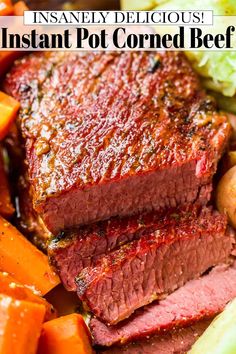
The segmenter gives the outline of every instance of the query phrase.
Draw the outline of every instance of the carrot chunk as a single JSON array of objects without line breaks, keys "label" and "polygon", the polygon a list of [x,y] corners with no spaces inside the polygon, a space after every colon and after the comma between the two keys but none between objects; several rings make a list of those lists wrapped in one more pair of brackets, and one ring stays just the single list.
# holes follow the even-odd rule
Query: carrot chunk
[{"label": "carrot chunk", "polygon": [[11,1],[7,0],[0,0],[0,16],[6,16],[13,15],[14,11],[14,9],[12,5]]},{"label": "carrot chunk", "polygon": [[40,251],[32,244],[14,227],[8,222],[4,218],[0,217],[0,270],[9,273],[18,281],[25,285],[33,286],[39,291],[41,295],[45,295],[60,282],[59,279],[49,265],[47,256]]},{"label": "carrot chunk", "polygon": [[0,4],[2,2],[6,4],[8,6],[13,6],[13,5],[11,0],[0,0]]},{"label": "carrot chunk", "polygon": [[[25,4],[23,5],[24,1],[20,1],[13,6],[11,1],[9,0],[0,0],[0,16],[17,15],[23,15],[22,12],[28,9],[26,5]],[[23,53],[22,52],[12,51],[1,51],[0,54],[0,77],[4,75],[11,66],[16,59],[20,57]]]},{"label": "carrot chunk", "polygon": [[2,139],[6,136],[8,132],[12,122],[13,122],[17,115],[17,113],[20,107],[20,103],[10,96],[0,91],[0,139]]},{"label": "carrot chunk", "polygon": [[56,312],[52,305],[43,298],[33,289],[29,287],[23,285],[14,279],[12,276],[5,272],[0,272],[0,294],[3,294],[11,297],[15,299],[16,300],[22,300],[26,301],[40,304],[45,306],[46,311],[44,320],[46,321],[54,319],[56,316]]},{"label": "carrot chunk", "polygon": [[45,306],[39,304],[23,301],[16,300],[10,297],[0,294],[0,354],[36,354],[38,342],[39,339],[43,321],[45,314]]},{"label": "carrot chunk", "polygon": [[[0,16],[7,15],[11,15],[22,16],[24,15],[24,11],[29,10],[27,6],[24,1],[19,1],[13,5],[12,5],[11,1],[7,0],[0,0]],[[24,54],[23,52],[13,51],[0,51],[0,77],[3,76],[12,65],[15,60],[20,57]]]},{"label": "carrot chunk", "polygon": [[6,174],[4,167],[3,156],[1,148],[0,149],[0,215],[1,215],[7,218],[11,216],[14,212],[14,208],[11,202],[11,200],[9,186]]},{"label": "carrot chunk", "polygon": [[23,55],[23,52],[11,51],[1,51],[0,54],[0,77],[4,75],[11,66],[16,59]]},{"label": "carrot chunk", "polygon": [[91,345],[91,340],[89,332],[87,327],[81,315],[77,314],[69,314],[71,315],[64,316],[45,323],[44,323],[40,339],[39,341],[38,354],[79,354],[92,354],[93,352]]},{"label": "carrot chunk", "polygon": [[24,11],[28,11],[29,9],[24,1],[19,1],[13,5],[14,9],[14,15],[17,16],[22,16],[24,15]]}]

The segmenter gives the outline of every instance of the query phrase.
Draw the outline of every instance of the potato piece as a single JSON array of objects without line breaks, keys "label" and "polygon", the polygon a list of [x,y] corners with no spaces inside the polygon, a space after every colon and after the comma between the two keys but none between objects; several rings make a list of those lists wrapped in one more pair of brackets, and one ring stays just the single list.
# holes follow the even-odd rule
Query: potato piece
[{"label": "potato piece", "polygon": [[24,16],[24,11],[29,11],[29,9],[25,2],[23,1],[19,1],[17,2],[13,5],[14,9],[14,15],[17,16]]},{"label": "potato piece", "polygon": [[228,169],[229,169],[236,165],[236,151],[229,151],[227,154],[227,159]]},{"label": "potato piece", "polygon": [[141,10],[151,10],[156,4],[157,3],[153,0],[144,0],[140,1],[134,0],[121,0],[121,9],[124,10],[136,10],[134,11]]},{"label": "potato piece", "polygon": [[231,225],[236,228],[236,166],[234,166],[226,172],[224,176],[221,179],[217,187],[216,194],[216,201],[217,207],[219,211],[226,214]]},{"label": "potato piece", "polygon": [[191,350],[187,354],[198,354],[202,353],[207,354],[236,354],[236,335],[235,337],[236,329],[236,298],[226,308],[211,324],[193,346]]}]

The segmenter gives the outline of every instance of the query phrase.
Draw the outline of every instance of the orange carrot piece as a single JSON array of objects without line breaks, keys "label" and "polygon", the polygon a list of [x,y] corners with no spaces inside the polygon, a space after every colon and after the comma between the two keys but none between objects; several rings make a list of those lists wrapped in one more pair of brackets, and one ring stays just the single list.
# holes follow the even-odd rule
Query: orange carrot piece
[{"label": "orange carrot piece", "polygon": [[39,304],[44,305],[46,310],[45,315],[44,321],[48,321],[53,319],[56,318],[56,312],[53,306],[47,301],[43,298],[33,289],[29,287],[27,287],[23,285],[14,279],[12,276],[5,272],[0,272],[0,294],[3,294],[11,297],[15,299],[16,300],[22,300]]},{"label": "orange carrot piece", "polygon": [[24,11],[28,11],[29,9],[24,1],[19,1],[13,5],[14,11],[14,15],[17,16],[24,16]]},{"label": "orange carrot piece", "polygon": [[0,2],[6,2],[4,3],[8,6],[13,6],[12,1],[10,0],[0,0]]},{"label": "orange carrot piece", "polygon": [[12,97],[0,91],[0,139],[2,139],[6,136],[9,131],[11,125],[17,115],[17,113],[20,107],[20,103],[17,101]]},{"label": "orange carrot piece", "polygon": [[11,1],[7,0],[0,0],[0,16],[6,16],[13,15],[14,11],[14,9],[12,5]]},{"label": "orange carrot piece", "polygon": [[23,301],[16,300],[10,297],[0,294],[0,354],[35,354],[37,351],[37,347],[39,338],[45,313],[45,306],[39,304]]},{"label": "orange carrot piece", "polygon": [[87,327],[81,315],[77,314],[69,314],[71,315],[64,316],[48,322],[44,323],[40,339],[39,341],[38,354],[80,354],[92,354],[93,352],[91,345],[91,338]]},{"label": "orange carrot piece", "polygon": [[58,277],[49,265],[47,256],[40,251],[32,244],[14,227],[8,222],[4,218],[0,217],[0,270],[10,273],[16,280],[25,285],[32,286],[39,291],[41,295],[45,295],[60,282]]},{"label": "orange carrot piece", "polygon": [[7,218],[13,215],[14,211],[14,208],[11,202],[11,198],[10,193],[9,186],[6,174],[4,167],[3,156],[1,148],[0,149],[0,215],[1,215]]},{"label": "orange carrot piece", "polygon": [[15,60],[24,54],[23,52],[11,51],[0,51],[0,77],[3,76],[12,65]]},{"label": "orange carrot piece", "polygon": [[[0,16],[13,15],[19,16],[23,16],[24,15],[24,11],[29,10],[27,6],[24,1],[20,1],[13,5],[11,1],[9,0],[0,0]],[[12,65],[15,60],[20,57],[24,54],[23,52],[11,51],[0,51],[0,77],[3,76]]]}]

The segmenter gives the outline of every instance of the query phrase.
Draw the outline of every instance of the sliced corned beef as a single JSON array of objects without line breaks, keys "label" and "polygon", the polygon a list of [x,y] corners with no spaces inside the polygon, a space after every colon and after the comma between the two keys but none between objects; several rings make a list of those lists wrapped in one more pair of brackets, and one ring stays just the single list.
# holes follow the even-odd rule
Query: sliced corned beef
[{"label": "sliced corned beef", "polygon": [[123,216],[142,211],[159,210],[195,202],[206,204],[210,197],[212,177],[216,170],[217,163],[228,140],[230,128],[226,115],[217,111],[214,101],[208,97],[201,87],[198,77],[182,52],[82,52],[78,53],[60,52],[43,52],[30,55],[17,62],[7,76],[4,84],[5,90],[22,103],[18,122],[25,142],[29,178],[35,210],[39,213],[49,230],[55,234],[62,230],[97,221],[118,215]]},{"label": "sliced corned beef", "polygon": [[76,279],[77,285],[77,292],[81,300],[85,302],[91,312],[108,324],[115,324],[127,318],[137,309],[157,299],[162,299],[190,280],[198,277],[210,268],[218,264],[227,262],[232,251],[234,239],[232,235],[233,231],[227,229],[226,217],[211,209],[204,208],[199,215],[186,213],[172,215],[169,224],[143,236],[139,240],[135,240],[99,259],[94,267],[86,267]]},{"label": "sliced corned beef", "polygon": [[214,269],[208,274],[196,280],[192,280],[163,300],[149,305],[137,311],[127,320],[115,326],[107,326],[98,319],[94,318],[90,321],[90,327],[94,340],[95,344],[103,346],[109,346],[120,343],[123,343],[148,336],[154,334],[162,333],[166,331],[191,325],[200,320],[211,318],[222,311],[228,302],[236,297],[236,264],[230,267],[225,265],[219,266]]},{"label": "sliced corned beef", "polygon": [[184,328],[177,329],[167,333],[160,335],[153,336],[147,339],[140,340],[123,346],[115,347],[103,350],[98,350],[97,353],[102,354],[186,354],[188,350],[190,350],[192,346],[198,338],[204,331],[207,328],[211,321],[207,320],[205,321],[201,321],[191,326]]}]

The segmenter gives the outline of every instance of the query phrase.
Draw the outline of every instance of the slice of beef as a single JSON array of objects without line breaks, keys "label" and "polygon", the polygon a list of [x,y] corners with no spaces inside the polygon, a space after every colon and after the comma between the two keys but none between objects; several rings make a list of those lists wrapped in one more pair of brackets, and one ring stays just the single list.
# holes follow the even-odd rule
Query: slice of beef
[{"label": "slice of beef", "polygon": [[32,198],[30,192],[30,186],[27,177],[26,173],[22,172],[19,176],[16,184],[17,206],[17,214],[15,219],[15,223],[17,227],[33,243],[44,252],[47,252],[47,245],[48,241],[52,235],[46,227],[37,212],[33,208],[32,202]]},{"label": "slice of beef", "polygon": [[122,343],[149,336],[153,334],[161,333],[193,324],[200,320],[211,318],[222,311],[228,302],[232,300],[236,295],[236,264],[230,267],[225,265],[219,266],[215,268],[208,274],[196,280],[192,280],[163,300],[149,305],[144,308],[139,310],[128,319],[122,323],[115,326],[107,326],[98,319],[94,318],[90,321],[90,326],[95,344],[103,346],[110,346],[118,343]]},{"label": "slice of beef", "polygon": [[53,237],[48,247],[48,253],[51,261],[58,273],[66,289],[75,291],[76,287],[74,279],[81,272],[83,268],[94,265],[98,259],[115,249],[135,239],[139,239],[142,235],[150,233],[158,229],[168,227],[176,227],[179,219],[188,218],[197,218],[199,214],[199,207],[195,206],[179,210],[175,209],[163,213],[157,212],[141,213],[127,217],[114,217],[108,220],[99,222],[72,230],[61,232],[57,237]]},{"label": "slice of beef", "polygon": [[4,141],[4,145],[7,150],[10,161],[10,169],[9,174],[13,189],[13,194],[15,197],[16,212],[14,218],[14,223],[20,231],[38,247],[45,252],[47,247],[47,242],[50,236],[50,233],[45,226],[37,212],[33,209],[32,198],[30,191],[31,189],[27,174],[27,168],[25,164],[25,151],[23,142],[21,140],[20,132],[15,123],[11,126],[10,131]]},{"label": "slice of beef", "polygon": [[124,216],[141,211],[158,210],[194,202],[206,203],[210,197],[212,175],[216,172],[216,165],[228,139],[230,128],[225,115],[217,112],[214,103],[201,88],[197,76],[182,53],[168,52],[117,52],[113,53],[97,52],[80,53],[58,52],[32,54],[17,62],[5,80],[4,89],[21,102],[21,110],[18,121],[25,141],[29,178],[32,187],[34,208],[41,216],[49,230],[55,233],[68,228],[101,220],[117,215]]},{"label": "slice of beef", "polygon": [[193,325],[186,328],[182,328],[174,330],[170,332],[158,336],[152,336],[151,338],[142,340],[126,345],[97,351],[98,354],[186,354],[188,350],[190,350],[192,346],[195,342],[202,334],[209,325],[211,321],[206,319],[205,321],[201,321]]},{"label": "slice of beef", "polygon": [[[174,210],[168,212],[168,217],[166,214],[162,215],[156,212],[142,213],[127,217],[114,217],[110,219],[75,229],[62,232],[56,237],[52,238],[48,246],[48,253],[51,262],[54,266],[67,290],[76,291],[75,278],[84,268],[95,264],[96,260],[111,251],[141,236],[170,223],[175,223],[175,215],[178,215],[178,211]],[[196,214],[197,208],[192,213]]]},{"label": "slice of beef", "polygon": [[180,215],[176,214],[174,218],[180,218],[164,227],[142,236],[139,240],[135,240],[121,247],[117,250],[99,259],[95,267],[86,267],[76,279],[78,295],[90,310],[94,314],[108,324],[115,324],[130,316],[135,310],[157,299],[162,299],[190,280],[198,277],[211,267],[228,261],[233,248],[232,230],[227,230],[227,221],[225,216],[209,209],[204,209],[199,216],[186,214]]}]

